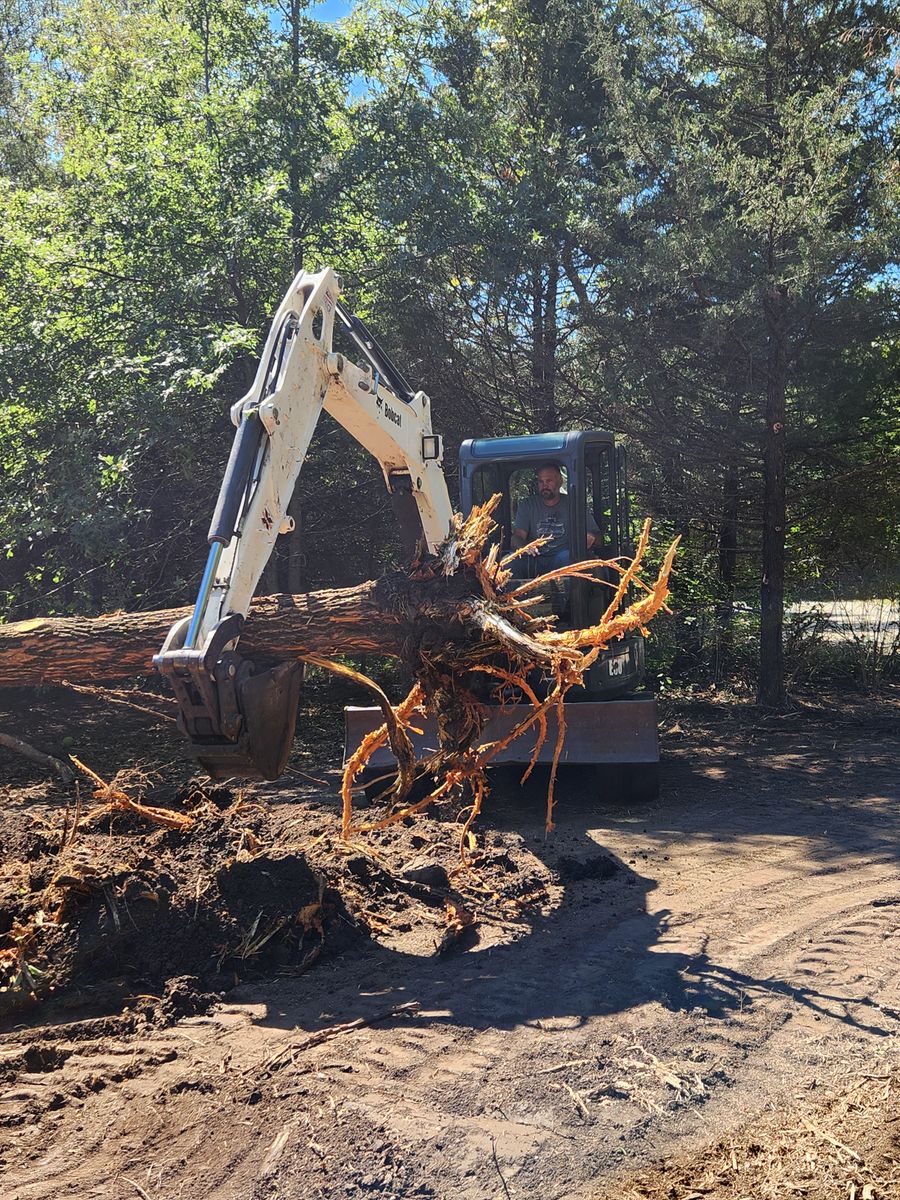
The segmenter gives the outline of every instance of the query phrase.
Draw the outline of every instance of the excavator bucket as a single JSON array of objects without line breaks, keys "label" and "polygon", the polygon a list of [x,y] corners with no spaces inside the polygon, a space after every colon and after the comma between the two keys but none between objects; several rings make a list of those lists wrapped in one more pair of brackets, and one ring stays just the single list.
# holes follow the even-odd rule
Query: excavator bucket
[{"label": "excavator bucket", "polygon": [[212,778],[222,780],[231,778],[275,780],[282,774],[291,750],[295,729],[303,672],[301,663],[285,661],[270,669],[247,675],[238,682],[236,690],[237,707],[243,719],[241,733],[234,742],[222,739],[206,742],[194,740],[190,750]]},{"label": "excavator bucket", "polygon": [[179,705],[179,727],[190,739],[188,750],[213,779],[275,780],[280,776],[290,754],[296,723],[304,667],[298,661],[284,661],[268,669],[259,670],[234,652],[225,653],[210,672],[200,652],[177,652],[156,656],[158,668],[169,679]]},{"label": "excavator bucket", "polygon": [[[652,698],[636,697],[606,701],[565,704],[565,738],[560,759],[560,766],[613,765],[631,767],[644,776],[655,777],[659,756],[658,729],[656,703]],[[379,708],[345,707],[345,763],[366,735],[384,722]],[[482,742],[502,740],[532,711],[528,705],[491,706],[489,719],[482,736]],[[539,731],[535,724],[502,750],[492,761],[492,765],[528,764],[531,760]],[[426,761],[438,748],[436,721],[430,717],[419,723],[421,734],[409,731],[418,761]],[[552,709],[548,714],[548,732],[538,757],[538,763],[552,763],[558,728],[556,714]],[[389,747],[386,743],[374,753],[367,766],[373,771],[390,769],[396,763]]]}]

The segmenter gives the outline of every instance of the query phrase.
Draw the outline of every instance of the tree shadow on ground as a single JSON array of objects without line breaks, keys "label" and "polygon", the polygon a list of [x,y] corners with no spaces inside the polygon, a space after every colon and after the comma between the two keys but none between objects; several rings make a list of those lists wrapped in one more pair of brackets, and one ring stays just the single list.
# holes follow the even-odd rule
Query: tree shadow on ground
[{"label": "tree shadow on ground", "polygon": [[[363,953],[349,982],[339,968],[305,979],[302,997],[292,988],[269,997],[266,1024],[313,1029],[356,1017],[369,1018],[393,1005],[414,999],[422,1008],[418,1020],[479,1029],[537,1025],[546,1030],[579,1028],[597,1016],[622,1013],[655,1003],[670,1011],[695,1012],[717,1020],[776,998],[873,1036],[893,1032],[898,1014],[822,981],[796,982],[738,971],[712,959],[704,946],[699,953],[672,947],[673,914],[647,903],[658,883],[604,845],[603,828],[638,830],[651,846],[661,840],[722,839],[723,855],[733,840],[808,838],[811,855],[833,863],[852,853],[883,851],[885,862],[897,863],[897,818],[880,802],[830,822],[823,834],[817,774],[805,774],[806,786],[785,795],[784,770],[802,772],[802,765],[776,764],[751,773],[730,761],[731,750],[721,750],[722,779],[706,760],[699,768],[685,760],[668,771],[664,797],[650,804],[626,808],[609,796],[599,798],[593,784],[564,784],[557,810],[557,830],[548,840],[539,835],[546,781],[496,789],[482,821],[483,832],[529,829],[528,846],[563,885],[563,901],[548,915],[534,917],[528,930],[517,940],[439,958],[400,953],[373,942]],[[740,805],[734,802],[753,774],[756,799]],[[778,779],[778,790],[765,797],[767,773]]]}]

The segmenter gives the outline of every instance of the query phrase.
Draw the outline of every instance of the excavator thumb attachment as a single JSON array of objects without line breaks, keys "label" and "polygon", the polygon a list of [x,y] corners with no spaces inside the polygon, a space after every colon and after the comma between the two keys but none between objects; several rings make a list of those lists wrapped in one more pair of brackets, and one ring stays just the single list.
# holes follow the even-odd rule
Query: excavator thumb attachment
[{"label": "excavator thumb attachment", "polygon": [[213,779],[277,780],[289,757],[295,730],[303,669],[298,661],[284,661],[262,670],[227,646],[238,637],[244,620],[232,614],[216,630],[205,651],[185,648],[178,643],[183,640],[187,621],[174,626],[160,654],[154,657],[154,665],[169,681],[179,705],[178,725],[191,741],[189,751]]}]

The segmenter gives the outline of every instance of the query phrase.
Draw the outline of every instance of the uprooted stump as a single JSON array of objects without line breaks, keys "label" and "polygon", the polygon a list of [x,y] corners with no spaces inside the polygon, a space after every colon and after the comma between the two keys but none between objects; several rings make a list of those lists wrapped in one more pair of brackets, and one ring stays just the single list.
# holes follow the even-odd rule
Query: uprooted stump
[{"label": "uprooted stump", "polygon": [[[635,556],[629,561],[591,560],[562,567],[529,581],[515,584],[511,565],[529,546],[501,558],[496,544],[485,550],[495,527],[492,517],[499,495],[464,518],[457,518],[449,537],[435,557],[421,558],[412,568],[410,583],[421,585],[439,581],[429,604],[420,604],[415,615],[415,644],[406,646],[403,656],[414,672],[415,685],[399,706],[392,706],[375,682],[343,666],[308,655],[308,660],[354,677],[375,693],[386,719],[381,727],[368,735],[347,763],[342,784],[343,835],[380,829],[410,816],[450,793],[467,791],[472,802],[459,844],[465,861],[465,839],[488,791],[486,769],[503,748],[537,724],[538,736],[523,782],[534,768],[548,732],[547,712],[555,708],[557,728],[547,796],[547,831],[553,828],[554,785],[565,738],[565,698],[611,642],[646,626],[665,605],[677,539],[669,547],[652,585],[638,575],[649,543],[650,521],[645,522]],[[607,607],[597,624],[586,629],[558,630],[553,617],[533,615],[528,609],[556,582],[577,577],[597,582],[602,568],[619,574]],[[353,783],[376,750],[388,741],[398,764],[396,782],[384,793],[391,806],[385,817],[354,826],[352,814]],[[526,702],[523,718],[503,742],[481,743],[488,711],[471,682],[474,676],[494,681],[494,698],[500,702],[511,695]],[[407,731],[424,712],[436,716],[440,749],[432,759],[418,767]],[[434,777],[439,782],[423,799],[402,807],[417,778]],[[547,682],[546,697],[540,699],[528,679],[537,668]],[[638,598],[625,603],[633,588]]]},{"label": "uprooted stump", "polygon": [[[650,536],[647,523],[633,560],[578,563],[527,582],[517,582],[495,546],[488,549],[495,500],[457,521],[437,555],[421,554],[408,570],[356,589],[255,602],[241,645],[244,654],[301,658],[358,681],[377,695],[385,723],[366,738],[347,764],[342,785],[342,852],[331,846],[331,861],[354,847],[353,836],[387,830],[436,801],[453,801],[459,856],[452,887],[427,891],[426,902],[442,906],[444,931],[439,949],[462,944],[477,920],[462,879],[486,866],[470,830],[487,793],[486,769],[504,744],[482,742],[487,710],[475,680],[488,680],[495,700],[524,699],[522,718],[505,743],[537,726],[538,735],[530,772],[549,729],[547,714],[556,708],[557,728],[548,792],[547,825],[552,828],[555,777],[565,734],[564,699],[610,642],[646,625],[665,605],[676,544],[670,546],[652,583],[638,576]],[[184,974],[213,981],[225,972],[233,978],[263,966],[302,972],[322,951],[328,910],[343,903],[301,852],[278,849],[263,808],[238,799],[223,808],[201,793],[188,811],[145,804],[73,760],[97,787],[92,802],[50,830],[31,830],[35,845],[0,854],[0,1017],[37,998],[117,980],[118,998]],[[176,612],[66,620],[38,620],[0,628],[0,686],[65,680],[92,684],[144,671]],[[598,567],[619,575],[602,618],[589,629],[563,630],[531,611],[543,588],[565,577],[598,578]],[[385,813],[354,825],[352,786],[373,752],[388,741],[399,764],[395,782],[384,792]],[[404,660],[416,678],[410,693],[395,707],[376,683],[331,656],[371,650]],[[408,732],[422,712],[436,715],[441,748],[429,763],[416,764]],[[358,886],[423,889],[422,881],[391,876],[362,847]],[[424,798],[409,803],[411,787],[424,776],[437,781]],[[532,902],[540,887],[506,899],[515,912]],[[536,668],[544,675],[543,699],[528,682]]]},{"label": "uprooted stump", "polygon": [[[496,496],[465,518],[457,517],[449,535],[436,554],[420,554],[410,568],[355,588],[254,601],[240,644],[248,657],[299,658],[351,677],[374,693],[384,714],[384,725],[366,738],[347,765],[342,788],[344,837],[403,819],[448,794],[468,792],[474,821],[487,790],[485,770],[506,744],[535,726],[539,729],[532,767],[548,734],[547,712],[556,708],[557,728],[548,794],[547,827],[552,828],[554,784],[565,735],[564,699],[611,641],[645,627],[665,605],[677,541],[670,546],[652,583],[643,582],[639,573],[650,538],[647,521],[633,559],[578,562],[521,584],[513,580],[512,563],[527,547],[501,558],[496,544],[488,546],[495,527],[492,515],[500,498]],[[149,671],[151,659],[172,622],[189,610],[115,615],[93,619],[38,619],[0,627],[0,686],[50,682],[97,683]],[[619,575],[607,608],[595,626],[579,630],[556,630],[553,617],[532,615],[543,590],[563,579],[582,578],[597,582],[603,571]],[[353,826],[352,785],[375,750],[388,741],[399,765],[395,784],[384,794],[390,809],[382,819]],[[377,683],[333,659],[335,655],[375,652],[404,660],[416,682],[399,706],[392,705]],[[487,710],[471,680],[489,680],[498,700],[515,693],[531,707],[504,743],[481,744]],[[407,730],[423,710],[436,716],[441,747],[435,759],[417,768]],[[427,776],[440,780],[425,799],[402,807],[417,779]],[[527,681],[536,668],[546,677],[546,696],[541,700]]]}]

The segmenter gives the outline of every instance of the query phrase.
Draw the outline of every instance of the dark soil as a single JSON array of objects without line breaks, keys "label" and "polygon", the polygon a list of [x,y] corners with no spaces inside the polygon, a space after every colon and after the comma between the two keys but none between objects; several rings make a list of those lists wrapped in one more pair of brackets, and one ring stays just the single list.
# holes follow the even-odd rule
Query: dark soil
[{"label": "dark soil", "polygon": [[270,821],[264,810],[234,798],[221,813],[199,788],[190,788],[178,809],[192,813],[195,823],[186,831],[157,828],[133,812],[106,812],[81,818],[74,828],[75,812],[25,819],[26,828],[0,830],[0,946],[21,952],[8,960],[5,987],[0,994],[0,1017],[16,1016],[37,1001],[53,998],[57,1007],[88,1002],[91,1009],[136,1002],[137,993],[159,993],[174,977],[195,976],[194,1000],[182,999],[174,1016],[200,1005],[210,992],[233,986],[247,963],[255,971],[306,964],[321,947],[324,924],[331,920],[339,903],[299,853],[272,848]]},{"label": "dark soil", "polygon": [[[0,1168],[3,1199],[240,1200],[418,1196],[444,1200],[587,1200],[609,1195],[647,1200],[786,1196],[886,1200],[899,1195],[896,1065],[900,1022],[900,839],[896,701],[811,696],[777,717],[710,696],[663,709],[663,797],[639,804],[623,798],[608,780],[585,773],[560,780],[556,833],[544,838],[544,782],[497,784],[461,865],[462,801],[346,843],[338,835],[339,704],[310,689],[288,775],[276,784],[230,789],[205,787],[182,758],[174,727],[167,720],[58,688],[0,695],[0,727],[52,753],[71,752],[132,799],[192,817],[191,828],[175,832],[96,800],[85,778],[78,797],[28,761],[0,752],[0,960],[6,971],[0,1063]],[[131,700],[167,711],[164,699],[133,696]]]},{"label": "dark soil", "polygon": [[[9,754],[3,759],[6,799],[0,819],[0,1028],[31,1013],[39,1021],[74,1011],[92,1014],[129,1008],[171,1017],[196,1012],[243,981],[271,973],[302,974],[322,955],[339,952],[374,933],[389,942],[422,935],[422,910],[434,949],[444,952],[479,941],[459,852],[460,829],[448,805],[416,822],[407,821],[345,845],[337,836],[336,813],[314,815],[302,804],[273,808],[252,791],[214,785],[201,776],[166,784],[172,774],[184,776],[190,767],[177,759],[166,772],[147,758],[146,716],[120,705],[105,714],[97,702],[56,687],[40,694],[7,693],[0,726],[30,739],[39,728],[41,749],[66,758],[73,738],[65,730],[78,729],[76,756],[134,801],[192,819],[188,830],[162,828],[136,812],[113,809],[86,776],[73,785],[39,781],[42,769]],[[506,851],[482,846],[477,853],[478,882],[472,895],[482,922],[518,920],[546,899],[549,873],[523,872]],[[165,748],[170,757],[181,749],[173,733]],[[326,718],[338,740],[337,712],[328,712]],[[329,791],[336,782],[331,744]],[[168,994],[177,979],[178,999]]]}]

